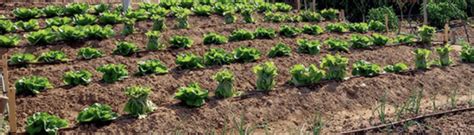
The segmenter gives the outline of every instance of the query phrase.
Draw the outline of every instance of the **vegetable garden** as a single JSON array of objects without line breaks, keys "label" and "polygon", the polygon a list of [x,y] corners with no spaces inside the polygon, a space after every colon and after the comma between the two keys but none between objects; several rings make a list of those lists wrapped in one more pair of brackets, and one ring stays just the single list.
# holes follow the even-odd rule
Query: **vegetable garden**
[{"label": "vegetable garden", "polygon": [[[159,4],[140,3],[122,14],[121,5],[74,3],[41,7],[17,7],[7,16],[0,20],[0,52],[8,56],[11,89],[16,91],[16,103],[19,132],[31,134],[44,134],[97,132],[164,133],[221,133],[225,134],[280,133],[335,133],[383,124],[405,118],[445,110],[473,106],[472,96],[474,77],[474,47],[467,40],[451,44],[440,40],[445,37],[440,26],[420,25],[413,29],[402,25],[401,34],[393,31],[397,26],[386,20],[369,13],[368,22],[346,22],[340,10],[329,8],[316,11],[298,10],[286,3],[243,3],[177,2],[165,1]],[[450,28],[451,33],[460,33],[460,28]],[[386,132],[385,128],[363,132]],[[459,131],[469,133],[469,127],[462,127]],[[418,127],[422,132],[431,130],[426,127]],[[472,34],[473,28],[468,27],[467,32]],[[392,127],[394,131],[400,131],[399,127]],[[453,132],[442,128],[440,132]],[[416,103],[417,107],[409,108]]]}]

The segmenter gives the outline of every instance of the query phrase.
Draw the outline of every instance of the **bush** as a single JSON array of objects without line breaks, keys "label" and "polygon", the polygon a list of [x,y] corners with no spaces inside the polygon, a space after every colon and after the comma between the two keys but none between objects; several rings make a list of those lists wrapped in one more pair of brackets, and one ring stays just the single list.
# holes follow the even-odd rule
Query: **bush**
[{"label": "bush", "polygon": [[429,56],[431,53],[431,51],[426,49],[416,49],[414,52],[416,56],[415,58],[416,68],[417,69],[419,69],[424,70],[429,69],[430,65],[430,63],[428,61]]},{"label": "bush", "polygon": [[223,49],[219,48],[211,48],[210,51],[206,52],[204,55],[204,62],[205,64],[210,66],[213,65],[223,65],[231,63],[234,59],[232,54],[227,52]]},{"label": "bush", "polygon": [[369,62],[362,60],[358,60],[353,64],[352,75],[357,76],[361,76],[370,77],[378,75],[381,71],[381,67],[379,65],[375,64],[373,64]]},{"label": "bush", "polygon": [[264,63],[253,67],[253,71],[256,75],[257,76],[256,85],[258,91],[271,91],[275,85],[276,83],[275,77],[278,75],[277,71],[277,67],[275,66],[273,62],[266,62]]},{"label": "bush", "polygon": [[22,77],[18,80],[15,83],[16,94],[32,95],[36,95],[43,91],[45,91],[50,88],[53,88],[52,84],[51,84],[47,78],[38,76],[25,76],[27,77]]},{"label": "bush", "polygon": [[112,121],[118,118],[118,117],[117,113],[113,111],[111,107],[105,104],[95,103],[94,104],[82,110],[78,115],[76,119],[79,123],[100,123]]},{"label": "bush", "polygon": [[208,33],[204,35],[203,43],[207,45],[212,44],[217,44],[215,45],[223,44],[228,42],[228,39],[224,36],[220,35],[216,33],[211,33],[213,32],[209,33]]},{"label": "bush", "polygon": [[354,35],[352,35],[350,40],[351,44],[351,47],[356,48],[364,49],[365,48],[369,48],[373,43],[372,44],[372,39],[369,37],[364,35],[356,34]]},{"label": "bush", "polygon": [[101,51],[95,48],[87,47],[83,47],[85,48],[80,48],[79,52],[77,54],[79,59],[86,59],[86,60],[98,58],[104,56],[104,53]]},{"label": "bush", "polygon": [[320,53],[320,47],[321,45],[319,41],[317,40],[310,41],[305,39],[298,39],[297,42],[298,47],[297,50],[300,53],[304,53],[314,55]]},{"label": "bush", "polygon": [[39,24],[38,20],[34,19],[32,19],[28,21],[20,21],[16,23],[17,26],[25,31],[31,31],[38,30],[39,28]]},{"label": "bush", "polygon": [[25,126],[26,133],[31,134],[41,134],[56,135],[58,131],[60,128],[64,128],[68,126],[68,121],[66,120],[53,115],[51,115],[45,112],[38,112],[34,114],[32,115],[34,116],[29,116],[26,120],[26,128]]},{"label": "bush", "polygon": [[402,63],[398,63],[394,65],[388,65],[384,67],[384,71],[390,73],[399,73],[408,71],[408,66],[406,64]]},{"label": "bush", "polygon": [[50,44],[56,41],[57,41],[57,34],[52,31],[48,29],[43,29],[45,30],[34,31],[36,32],[31,32],[25,35],[26,38],[30,44],[35,45],[41,45]]},{"label": "bush", "polygon": [[320,11],[321,14],[325,19],[330,20],[334,20],[338,18],[339,11],[337,9],[333,9],[331,8],[329,9],[324,9]]},{"label": "bush", "polygon": [[146,10],[142,9],[137,9],[139,10],[135,10],[126,12],[125,17],[127,18],[134,19],[138,21],[148,20],[147,19],[149,18],[149,14]]},{"label": "bush", "polygon": [[351,23],[349,26],[350,31],[360,33],[364,33],[368,32],[369,28],[367,23]]},{"label": "bush", "polygon": [[130,56],[134,54],[139,50],[137,46],[133,43],[127,42],[118,42],[117,45],[116,49],[112,52],[115,54],[125,56]]},{"label": "bush", "polygon": [[316,25],[305,25],[303,28],[302,32],[306,34],[313,35],[318,35],[323,33],[324,31],[320,26]]},{"label": "bush", "polygon": [[467,16],[465,12],[458,8],[455,4],[446,2],[434,3],[436,2],[430,2],[426,5],[428,16],[428,21],[431,23],[429,24],[438,28],[443,28],[443,27],[447,22],[448,21],[455,19],[463,19]]},{"label": "bush", "polygon": [[213,76],[214,81],[215,80],[218,81],[218,85],[216,89],[216,96],[224,98],[227,98],[235,96],[237,94],[234,88],[233,89],[234,76],[232,72],[228,70],[223,70],[218,72]]},{"label": "bush", "polygon": [[191,69],[202,68],[204,67],[202,58],[194,54],[190,53],[182,53],[184,54],[179,54],[176,59],[176,64],[177,64],[179,68],[184,69]]},{"label": "bush", "polygon": [[158,31],[150,31],[145,34],[148,37],[147,50],[153,51],[160,50],[164,49],[166,46],[164,44],[160,43],[159,38],[160,40],[160,32]]},{"label": "bush", "polygon": [[298,14],[301,16],[303,22],[318,22],[322,20],[324,18],[319,13],[307,10],[303,11]]},{"label": "bush", "polygon": [[372,20],[374,21],[385,22],[385,15],[389,15],[388,16],[389,24],[388,22],[389,28],[395,29],[399,27],[398,26],[399,21],[397,16],[395,12],[392,7],[380,7],[378,8],[373,8],[369,10],[368,15],[367,17],[369,21]]},{"label": "bush", "polygon": [[341,33],[350,31],[348,29],[348,28],[347,24],[343,23],[331,23],[326,26],[326,30],[330,32],[336,32]]},{"label": "bush", "polygon": [[270,52],[268,53],[268,57],[272,58],[274,57],[291,56],[291,48],[287,45],[283,43],[278,43],[278,44],[271,48]]},{"label": "bush", "polygon": [[335,51],[341,51],[348,52],[349,50],[349,44],[348,42],[343,40],[330,38],[331,39],[326,40],[325,43],[325,44],[329,45],[330,50]]},{"label": "bush", "polygon": [[439,64],[442,66],[448,66],[452,64],[453,63],[449,55],[449,53],[454,49],[448,44],[444,45],[446,46],[436,48],[436,52],[438,53],[439,59]]},{"label": "bush", "polygon": [[122,80],[128,77],[128,72],[125,65],[121,64],[105,64],[107,65],[103,65],[97,68],[97,72],[98,71],[104,74],[103,75],[102,80],[107,83],[114,83],[114,82]]},{"label": "bush", "polygon": [[104,12],[100,17],[99,15],[98,21],[99,23],[104,24],[117,24],[121,22],[122,21],[121,18],[123,18],[119,15],[121,14],[115,13]]},{"label": "bush", "polygon": [[395,39],[396,44],[397,43],[404,44],[414,44],[416,41],[416,36],[412,34],[403,35],[402,33],[402,35],[398,35]]},{"label": "bush", "polygon": [[418,29],[418,33],[421,38],[421,42],[428,44],[430,44],[434,35],[436,31],[437,30],[433,27],[427,26],[428,25],[424,25]]},{"label": "bush", "polygon": [[252,8],[244,8],[241,12],[241,14],[243,17],[244,22],[247,23],[254,23],[256,22],[254,18],[253,19],[252,15],[254,11],[254,9]]},{"label": "bush", "polygon": [[370,20],[368,25],[369,29],[370,30],[378,32],[382,32],[386,31],[386,29],[385,24],[379,21]]},{"label": "bush", "polygon": [[15,8],[12,13],[13,13],[13,15],[17,18],[22,20],[26,20],[39,17],[41,13],[41,11],[39,9],[35,8],[28,8],[23,7],[19,8]]},{"label": "bush", "polygon": [[295,37],[301,33],[301,29],[294,27],[286,25],[283,25],[280,29],[279,34],[284,36],[287,37]]},{"label": "bush", "polygon": [[46,22],[45,20],[47,27],[57,26],[68,25],[70,25],[72,23],[72,19],[71,19],[67,17],[56,17],[52,18],[46,19]]},{"label": "bush", "polygon": [[66,4],[65,11],[66,15],[70,15],[83,14],[87,13],[87,12],[89,8],[89,4],[85,3],[71,3],[67,5]]},{"label": "bush", "polygon": [[8,20],[4,20],[0,19],[0,34],[3,34],[8,32],[12,32],[16,30],[18,28],[16,28],[14,23],[12,21]]},{"label": "bush", "polygon": [[5,47],[5,48],[18,46],[18,44],[19,44],[21,40],[19,36],[15,35],[10,35],[12,36],[6,35],[0,35],[0,47]]},{"label": "bush", "polygon": [[274,6],[276,7],[277,11],[284,12],[290,12],[292,10],[292,6],[288,4],[284,3],[275,3]]},{"label": "bush", "polygon": [[97,39],[105,39],[111,37],[115,35],[115,33],[113,29],[113,26],[109,25],[106,25],[105,27],[97,25],[93,25],[91,26],[86,26],[83,28],[85,33],[86,34],[88,38]]},{"label": "bush", "polygon": [[63,78],[63,82],[67,85],[74,86],[81,85],[85,85],[89,84],[92,80],[92,73],[86,70],[81,70],[79,71],[69,71],[64,74]]},{"label": "bush", "polygon": [[257,60],[261,58],[260,57],[261,54],[259,50],[255,48],[242,46],[233,51],[234,58],[236,61],[243,62],[252,62]]},{"label": "bush", "polygon": [[75,27],[67,25],[62,25],[64,26],[57,27],[53,27],[54,31],[55,30],[59,37],[59,39],[68,42],[72,42],[79,41],[83,39],[87,36],[84,30],[80,27]]},{"label": "bush", "polygon": [[127,87],[125,90],[125,95],[129,98],[124,108],[124,112],[126,112],[130,115],[134,117],[138,117],[140,119],[144,118],[148,115],[147,114],[152,112],[156,109],[156,105],[150,100],[148,98],[149,94],[151,94],[151,89],[147,87],[135,86],[130,86],[132,87]]},{"label": "bush", "polygon": [[188,37],[184,36],[173,36],[169,42],[169,45],[170,43],[171,47],[178,48],[190,48],[193,44],[193,40]]},{"label": "bush", "polygon": [[374,45],[382,46],[386,45],[389,41],[389,38],[388,37],[381,34],[375,33],[373,34],[372,35],[372,41]]},{"label": "bush", "polygon": [[209,98],[208,97],[208,90],[202,89],[197,83],[193,83],[189,85],[187,86],[189,87],[181,87],[177,90],[179,91],[175,93],[175,98],[182,101],[184,103],[189,106],[194,107],[199,107],[205,104],[205,99]]},{"label": "bush", "polygon": [[272,39],[276,37],[276,33],[274,29],[268,28],[269,29],[265,28],[262,28],[260,27],[255,30],[255,34],[254,34],[256,39]]},{"label": "bush", "polygon": [[96,23],[97,19],[97,17],[93,15],[87,14],[77,14],[76,16],[75,14],[73,21],[74,19],[74,24],[79,25],[91,25]]},{"label": "bush", "polygon": [[462,44],[462,49],[460,55],[462,61],[468,63],[474,63],[474,47],[470,46],[468,43],[464,42]]},{"label": "bush", "polygon": [[27,53],[16,53],[12,55],[9,60],[8,63],[14,65],[18,65],[22,66],[27,64],[30,63],[36,62],[36,58],[35,55]]},{"label": "bush", "polygon": [[166,18],[161,16],[157,16],[155,15],[150,18],[154,21],[153,22],[152,31],[164,31],[166,28],[166,23],[165,25],[166,19]]},{"label": "bush", "polygon": [[255,38],[254,34],[251,32],[247,30],[243,29],[237,29],[239,30],[234,30],[229,37],[229,40],[232,41],[236,41],[251,40]]},{"label": "bush", "polygon": [[348,59],[339,55],[335,55],[335,56],[328,54],[324,57],[323,58],[320,67],[326,71],[326,78],[330,80],[342,80],[345,78],[346,74],[346,70],[348,63]]},{"label": "bush", "polygon": [[297,64],[292,67],[290,71],[291,77],[292,75],[291,81],[294,85],[299,86],[308,85],[312,84],[317,83],[321,80],[322,80],[325,74],[325,71],[319,69],[313,64],[312,64],[308,67],[306,67],[302,64]]},{"label": "bush", "polygon": [[53,17],[60,16],[64,15],[65,9],[64,7],[56,5],[49,5],[41,9],[42,13],[47,17]]},{"label": "bush", "polygon": [[164,74],[168,73],[168,69],[161,61],[157,60],[146,60],[144,61],[140,61],[138,64],[138,74],[142,75],[153,74]]},{"label": "bush", "polygon": [[191,9],[196,15],[201,16],[208,16],[212,14],[213,13],[212,8],[211,6],[207,5],[198,5],[200,6],[196,6]]},{"label": "bush", "polygon": [[46,63],[55,63],[64,62],[68,60],[67,56],[64,52],[60,51],[47,51],[49,52],[44,52],[38,57],[38,61]]}]

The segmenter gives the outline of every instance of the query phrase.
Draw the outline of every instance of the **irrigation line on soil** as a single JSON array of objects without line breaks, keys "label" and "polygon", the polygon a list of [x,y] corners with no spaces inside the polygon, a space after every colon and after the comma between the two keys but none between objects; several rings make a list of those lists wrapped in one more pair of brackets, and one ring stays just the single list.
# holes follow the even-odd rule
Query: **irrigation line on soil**
[{"label": "irrigation line on soil", "polygon": [[438,117],[446,114],[462,112],[469,111],[473,111],[474,109],[474,107],[470,107],[468,108],[456,109],[452,110],[435,113],[424,115],[419,116],[412,118],[406,119],[401,121],[393,122],[388,124],[384,124],[376,126],[360,129],[343,132],[340,134],[354,134],[367,132],[367,131],[379,129],[387,127],[396,125],[400,125],[409,121],[415,121],[431,117]]}]

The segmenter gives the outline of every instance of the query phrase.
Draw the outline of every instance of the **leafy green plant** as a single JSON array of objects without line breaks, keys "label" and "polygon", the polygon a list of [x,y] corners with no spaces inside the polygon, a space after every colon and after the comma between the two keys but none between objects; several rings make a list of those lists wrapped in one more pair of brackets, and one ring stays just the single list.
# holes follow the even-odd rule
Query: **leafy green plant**
[{"label": "leafy green plant", "polygon": [[155,3],[151,3],[143,2],[144,3],[139,3],[138,5],[138,9],[143,9],[147,11],[149,11],[155,8],[163,8],[159,6],[161,5]]},{"label": "leafy green plant", "polygon": [[74,19],[74,24],[79,25],[91,25],[96,23],[97,19],[97,17],[93,15],[89,14],[77,14],[76,16],[75,14],[73,21]]},{"label": "leafy green plant", "polygon": [[367,23],[353,23],[349,24],[349,27],[350,31],[356,32],[359,33],[364,33],[368,32],[369,28]]},{"label": "leafy green plant", "polygon": [[243,62],[250,62],[255,61],[259,59],[261,54],[259,50],[255,48],[242,46],[233,51],[234,58],[236,61]]},{"label": "leafy green plant", "polygon": [[97,71],[103,73],[103,75],[102,80],[107,83],[114,83],[114,82],[122,80],[128,77],[128,72],[125,65],[121,64],[105,64],[107,65],[103,65],[97,68]]},{"label": "leafy green plant", "polygon": [[16,22],[16,24],[17,26],[25,31],[31,31],[38,30],[39,28],[39,24],[38,20],[34,19],[31,19],[27,21],[22,21]]},{"label": "leafy green plant", "polygon": [[266,12],[264,15],[264,20],[265,22],[269,22],[280,23],[286,21],[286,20],[288,17],[287,15],[280,13]]},{"label": "leafy green plant", "polygon": [[464,62],[470,63],[474,63],[474,47],[470,46],[468,43],[464,42],[462,42],[461,45],[462,45],[462,49],[460,53],[461,60]]},{"label": "leafy green plant", "polygon": [[111,6],[110,4],[100,3],[96,5],[95,5],[92,7],[93,11],[94,14],[98,14],[109,11],[111,7]]},{"label": "leafy green plant", "polygon": [[202,89],[197,83],[193,83],[185,87],[180,87],[176,93],[175,94],[175,98],[182,101],[184,103],[189,106],[194,107],[199,107],[205,104],[205,99],[209,98],[208,97],[208,90]]},{"label": "leafy green plant", "polygon": [[35,45],[41,45],[50,44],[56,41],[57,41],[58,36],[53,31],[48,29],[43,29],[45,30],[40,30],[33,32],[31,32],[25,35],[26,38],[30,44]]},{"label": "leafy green plant", "polygon": [[428,44],[430,44],[434,35],[436,31],[437,30],[433,27],[427,26],[428,25],[424,25],[418,29],[418,33],[421,38],[421,42]]},{"label": "leafy green plant", "polygon": [[153,51],[165,49],[166,46],[164,44],[160,43],[159,38],[160,40],[160,32],[158,31],[150,31],[146,33],[147,38],[148,36],[147,50],[149,50]]},{"label": "leafy green plant", "polygon": [[194,54],[190,53],[181,53],[183,54],[179,54],[176,59],[176,64],[182,69],[191,69],[202,68],[204,67],[203,63],[203,59],[200,57]]},{"label": "leafy green plant", "polygon": [[273,62],[266,62],[264,63],[253,67],[253,71],[256,75],[257,76],[256,85],[258,91],[271,91],[275,85],[276,83],[275,77],[278,75],[277,70],[278,70],[276,66],[275,66]]},{"label": "leafy green plant", "polygon": [[36,56],[32,54],[26,53],[16,53],[12,55],[9,60],[8,63],[14,65],[27,65],[25,64],[36,62]]},{"label": "leafy green plant", "polygon": [[268,57],[272,57],[271,58],[275,57],[290,56],[291,54],[291,48],[287,45],[283,43],[278,43],[278,44],[271,48],[270,52],[268,53]]},{"label": "leafy green plant", "polygon": [[388,37],[381,34],[375,33],[373,33],[371,37],[372,39],[373,44],[375,45],[382,46],[386,45],[389,41],[389,38]]},{"label": "leafy green plant", "polygon": [[177,35],[179,36],[173,36],[169,42],[169,45],[170,43],[171,47],[178,48],[190,48],[193,44],[193,40],[190,38],[185,36],[181,36]]},{"label": "leafy green plant", "polygon": [[393,65],[388,65],[384,67],[384,71],[390,73],[399,73],[408,71],[408,66],[406,64],[402,63],[397,63]]},{"label": "leafy green plant", "polygon": [[419,69],[424,70],[429,69],[430,65],[429,60],[428,62],[428,58],[431,53],[431,51],[426,49],[416,49],[414,52],[416,56],[415,59],[416,67],[415,65],[416,69]]},{"label": "leafy green plant", "polygon": [[147,19],[149,18],[149,14],[146,10],[142,9],[137,9],[139,10],[134,10],[126,12],[125,17],[127,18],[134,19],[138,21],[142,21]]},{"label": "leafy green plant", "polygon": [[156,109],[156,105],[150,100],[148,98],[152,91],[151,88],[139,86],[130,86],[132,87],[127,87],[125,90],[125,95],[129,98],[124,108],[124,112],[126,112],[130,115],[134,117],[138,117],[140,119],[144,118],[148,115],[147,114],[152,112]]},{"label": "leafy green plant", "polygon": [[18,46],[18,45],[20,42],[20,37],[16,35],[0,35],[0,48],[3,47],[13,47]]},{"label": "leafy green plant", "polygon": [[14,23],[12,21],[8,20],[4,20],[0,19],[0,34],[6,33],[8,32],[12,32],[16,30],[18,28],[16,28]]},{"label": "leafy green plant", "polygon": [[389,28],[398,28],[398,25],[399,21],[397,16],[395,12],[392,7],[380,7],[378,8],[373,8],[369,10],[368,15],[367,17],[369,21],[372,20],[374,21],[385,22],[385,15],[389,16],[388,17],[389,23],[388,22]]},{"label": "leafy green plant", "polygon": [[114,120],[118,118],[118,114],[112,110],[112,109],[109,105],[97,103],[94,103],[94,104],[88,107],[83,109],[78,115],[76,119],[79,123],[100,123],[109,122]]},{"label": "leafy green plant", "polygon": [[346,74],[347,67],[348,63],[348,59],[337,54],[336,55],[332,55],[328,54],[324,57],[323,58],[320,67],[326,71],[326,78],[330,80],[342,80],[345,78]]},{"label": "leafy green plant", "polygon": [[179,12],[176,14],[176,19],[178,23],[177,22],[176,27],[182,29],[186,29],[190,27],[188,20],[188,18],[191,13],[190,11],[186,10],[185,11]]},{"label": "leafy green plant", "polygon": [[220,15],[224,15],[223,14],[228,11],[233,11],[235,10],[233,6],[234,5],[228,4],[224,4],[220,2],[216,3],[215,3],[213,7],[213,11],[218,14]]},{"label": "leafy green plant", "polygon": [[227,52],[223,49],[219,48],[211,48],[209,51],[204,54],[204,62],[205,64],[210,66],[211,65],[223,65],[228,64],[234,61],[233,56],[231,53]]},{"label": "leafy green plant", "polygon": [[319,13],[307,10],[301,12],[300,11],[299,16],[301,16],[303,22],[318,22],[322,20],[324,18]]},{"label": "leafy green plant", "polygon": [[37,8],[29,8],[22,7],[18,8],[15,8],[12,13],[13,13],[15,17],[22,20],[26,20],[39,17],[41,13],[41,11]]},{"label": "leafy green plant", "polygon": [[94,25],[90,26],[87,26],[83,27],[83,29],[88,38],[97,39],[105,39],[111,37],[115,35],[115,33],[113,29],[113,26],[109,25],[106,25],[105,27],[98,25]]},{"label": "leafy green plant", "polygon": [[72,42],[79,41],[83,39],[87,36],[84,30],[80,27],[75,27],[67,25],[62,25],[64,26],[57,27],[53,27],[53,28],[56,32],[58,35],[59,39],[68,42]]},{"label": "leafy green plant", "polygon": [[115,54],[116,54],[124,56],[130,56],[139,51],[138,47],[133,43],[127,42],[118,42],[117,44],[117,48],[112,52]]},{"label": "leafy green plant", "polygon": [[449,54],[453,49],[449,44],[444,45],[446,46],[436,48],[436,52],[438,53],[439,59],[439,64],[442,66],[448,66],[452,64],[453,62],[450,57]]},{"label": "leafy green plant", "polygon": [[298,28],[286,25],[283,25],[280,29],[279,34],[284,36],[287,37],[295,37],[300,34],[302,30]]},{"label": "leafy green plant", "polygon": [[72,23],[72,19],[71,19],[68,17],[56,17],[52,18],[46,19],[46,22],[45,20],[47,27],[57,26],[68,25]]},{"label": "leafy green plant", "polygon": [[63,78],[63,82],[67,85],[74,86],[81,85],[85,85],[89,84],[92,80],[92,73],[86,70],[81,70],[79,71],[69,71],[64,74]]},{"label": "leafy green plant", "polygon": [[373,45],[372,40],[370,37],[364,35],[358,34],[354,34],[356,35],[352,35],[350,40],[351,44],[351,47],[356,48],[368,48]]},{"label": "leafy green plant", "polygon": [[302,31],[303,33],[311,35],[318,35],[323,33],[324,31],[320,26],[316,25],[304,25]]},{"label": "leafy green plant", "polygon": [[122,21],[122,17],[119,15],[121,14],[109,12],[105,12],[100,15],[102,16],[99,16],[98,21],[99,23],[104,24],[117,24],[121,22]]},{"label": "leafy green plant", "polygon": [[208,16],[212,14],[213,13],[212,8],[211,6],[207,5],[200,5],[196,6],[191,9],[194,13],[195,14],[199,16]]},{"label": "leafy green plant", "polygon": [[271,12],[277,10],[277,7],[270,3],[261,3],[256,6],[257,12],[263,13],[267,12]]},{"label": "leafy green plant", "polygon": [[153,20],[153,24],[152,29],[154,31],[164,31],[166,28],[166,23],[165,25],[166,19],[167,18],[160,16],[154,15],[150,18]]},{"label": "leafy green plant", "polygon": [[135,31],[135,21],[137,20],[133,19],[127,19],[129,18],[123,20],[124,26],[124,27],[121,33],[124,36],[129,35],[134,33]]},{"label": "leafy green plant", "polygon": [[336,32],[341,33],[350,31],[348,29],[348,28],[347,24],[343,23],[331,23],[326,26],[326,30],[330,32]]},{"label": "leafy green plant", "polygon": [[253,8],[244,8],[241,12],[241,14],[245,23],[254,23],[257,21],[253,18],[253,14],[254,10]]},{"label": "leafy green plant", "polygon": [[42,13],[47,17],[53,17],[60,16],[64,15],[64,10],[66,9],[61,6],[55,5],[49,5],[41,9]]},{"label": "leafy green plant", "polygon": [[101,51],[95,48],[89,47],[83,47],[85,48],[80,48],[78,53],[77,54],[79,59],[86,59],[86,60],[98,58],[104,56],[104,53]]},{"label": "leafy green plant", "polygon": [[341,51],[348,52],[349,50],[349,43],[346,41],[339,39],[329,38],[331,39],[326,40],[325,43],[326,44],[329,46],[330,50],[337,51]]},{"label": "leafy green plant", "polygon": [[168,69],[161,61],[157,60],[147,60],[145,61],[140,61],[138,64],[138,74],[142,75],[153,74],[164,74],[168,73]]},{"label": "leafy green plant", "polygon": [[68,15],[84,14],[87,13],[87,12],[89,8],[89,4],[85,3],[71,3],[67,5],[66,4],[65,10],[65,14]]},{"label": "leafy green plant", "polygon": [[333,20],[337,19],[339,12],[337,9],[328,8],[330,9],[324,9],[320,11],[321,15],[326,19],[329,20]]},{"label": "leafy green plant", "polygon": [[302,22],[302,17],[298,15],[292,14],[288,14],[284,16],[286,18],[284,20],[287,22],[291,22],[295,23]]},{"label": "leafy green plant", "polygon": [[274,6],[275,6],[277,11],[284,12],[289,12],[291,11],[293,7],[291,5],[284,3],[275,3]]},{"label": "leafy green plant", "polygon": [[385,24],[380,21],[378,21],[370,20],[368,24],[369,30],[375,31],[378,32],[382,32],[386,31],[386,29]]},{"label": "leafy green plant", "polygon": [[213,76],[214,81],[215,80],[218,81],[218,85],[216,89],[216,96],[224,98],[227,98],[235,96],[237,94],[234,88],[233,89],[234,75],[231,71],[227,70],[223,70],[218,72]]},{"label": "leafy green plant", "polygon": [[30,95],[34,95],[38,94],[43,91],[45,91],[50,88],[53,88],[52,84],[51,84],[47,78],[38,76],[25,76],[27,77],[22,77],[18,80],[15,83],[15,87],[17,95],[18,94]]},{"label": "leafy green plant", "polygon": [[192,0],[183,0],[179,2],[179,6],[185,8],[192,8],[197,4]]},{"label": "leafy green plant", "polygon": [[371,77],[374,76],[379,75],[382,69],[381,68],[379,65],[375,64],[362,60],[358,60],[353,64],[352,75],[359,76]]},{"label": "leafy green plant", "polygon": [[274,29],[270,28],[266,28],[258,27],[255,31],[254,35],[256,39],[272,39],[276,37],[276,31]]},{"label": "leafy green plant", "polygon": [[210,33],[205,34],[203,39],[203,43],[207,45],[212,44],[218,44],[216,45],[227,43],[228,41],[228,40],[225,36],[221,35],[212,32]]},{"label": "leafy green plant", "polygon": [[299,86],[308,85],[316,83],[323,79],[324,75],[325,75],[325,71],[322,70],[317,68],[314,64],[312,64],[308,67],[306,67],[302,64],[297,64],[292,67],[290,71],[291,77],[292,75],[291,81],[294,85]]},{"label": "leafy green plant", "polygon": [[428,22],[430,22],[430,25],[440,28],[441,28],[449,21],[455,19],[463,19],[467,17],[466,12],[465,12],[460,9],[453,3],[449,1],[444,1],[446,2],[430,2],[426,5],[426,9],[428,14]]},{"label": "leafy green plant", "polygon": [[313,55],[320,53],[320,47],[321,45],[319,41],[317,40],[312,40],[312,41],[305,39],[298,39],[297,42],[298,47],[297,50],[299,53],[303,53]]},{"label": "leafy green plant", "polygon": [[231,35],[229,36],[229,40],[233,41],[237,41],[250,40],[255,38],[254,34],[251,32],[247,30],[243,29],[240,29],[232,31]]},{"label": "leafy green plant", "polygon": [[48,63],[53,63],[64,62],[68,60],[67,56],[64,52],[60,51],[49,51],[45,52],[41,53],[42,54],[38,57],[38,61]]},{"label": "leafy green plant", "polygon": [[149,13],[154,16],[160,16],[165,17],[169,15],[170,14],[170,10],[167,9],[162,7],[159,7],[155,8],[148,10]]},{"label": "leafy green plant", "polygon": [[401,34],[403,35],[399,35],[395,38],[395,42],[397,43],[406,44],[414,44],[416,41],[416,36],[412,34]]},{"label": "leafy green plant", "polygon": [[236,13],[232,11],[228,11],[223,13],[224,17],[224,20],[225,24],[231,24],[236,22],[237,18]]},{"label": "leafy green plant", "polygon": [[28,134],[43,134],[54,135],[58,134],[58,130],[61,128],[64,128],[68,126],[68,121],[64,119],[62,119],[54,115],[44,112],[38,112],[30,116],[26,119],[26,125],[25,129]]}]

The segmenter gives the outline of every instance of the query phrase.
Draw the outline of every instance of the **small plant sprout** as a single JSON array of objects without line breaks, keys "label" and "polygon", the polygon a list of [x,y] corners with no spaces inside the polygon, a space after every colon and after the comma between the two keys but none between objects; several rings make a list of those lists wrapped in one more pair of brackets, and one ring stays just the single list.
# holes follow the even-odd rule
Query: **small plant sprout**
[{"label": "small plant sprout", "polygon": [[416,69],[419,69],[424,70],[429,69],[430,65],[430,61],[429,63],[428,58],[431,53],[431,51],[426,49],[416,49],[414,52],[416,56],[415,55]]},{"label": "small plant sprout", "polygon": [[218,81],[218,85],[216,89],[216,96],[224,98],[227,98],[232,97],[236,95],[236,92],[233,86],[234,86],[233,81],[234,83],[234,76],[232,72],[228,70],[222,70],[224,71],[217,72],[213,77],[214,80]]},{"label": "small plant sprout", "polygon": [[451,46],[448,44],[444,45],[446,46],[436,48],[436,52],[438,53],[439,59],[439,64],[442,66],[448,66],[452,64],[453,63],[449,55],[449,53],[453,50]]},{"label": "small plant sprout", "polygon": [[202,89],[197,83],[193,83],[186,87],[180,87],[176,93],[175,94],[175,98],[182,101],[184,103],[189,106],[194,107],[199,107],[205,104],[205,99],[209,98],[208,97],[208,90]]},{"label": "small plant sprout", "polygon": [[155,15],[150,18],[154,21],[153,22],[152,31],[164,31],[166,28],[166,23],[165,25],[166,19],[166,18],[161,16]]},{"label": "small plant sprout", "polygon": [[275,66],[273,62],[265,62],[265,63],[258,65],[253,68],[253,72],[255,73],[257,77],[256,86],[258,91],[271,91],[275,85],[276,83],[275,77],[278,75],[277,71],[277,67]]},{"label": "small plant sprout", "polygon": [[346,74],[347,67],[348,63],[348,59],[337,54],[338,55],[333,55],[327,54],[322,60],[320,67],[326,71],[326,79],[333,80],[342,80],[345,78]]},{"label": "small plant sprout", "polygon": [[432,39],[436,31],[436,28],[425,25],[424,25],[418,29],[418,34],[421,38],[421,42],[425,43],[426,44],[431,44]]},{"label": "small plant sprout", "polygon": [[162,50],[166,48],[166,46],[164,44],[160,43],[160,34],[162,34],[158,31],[150,31],[146,33],[147,38],[148,36],[147,50],[151,51]]},{"label": "small plant sprout", "polygon": [[470,46],[469,43],[465,42],[462,42],[461,45],[462,45],[462,49],[460,53],[461,61],[463,62],[470,63],[474,63],[474,47]]},{"label": "small plant sprout", "polygon": [[128,100],[125,106],[124,111],[134,117],[138,117],[140,119],[144,118],[148,115],[147,114],[152,112],[156,109],[156,105],[150,100],[148,98],[152,91],[151,88],[139,86],[130,86],[132,87],[127,87],[125,90],[125,95],[127,95],[129,99]]}]

